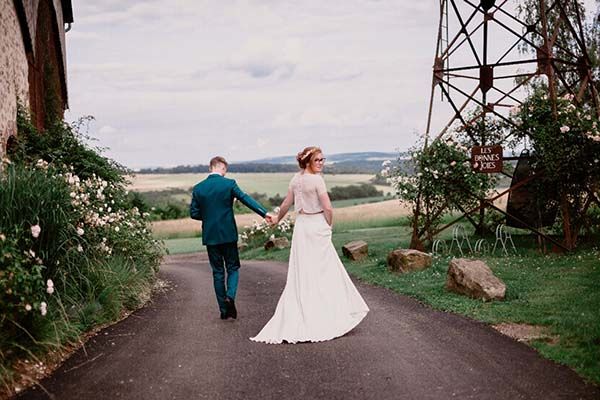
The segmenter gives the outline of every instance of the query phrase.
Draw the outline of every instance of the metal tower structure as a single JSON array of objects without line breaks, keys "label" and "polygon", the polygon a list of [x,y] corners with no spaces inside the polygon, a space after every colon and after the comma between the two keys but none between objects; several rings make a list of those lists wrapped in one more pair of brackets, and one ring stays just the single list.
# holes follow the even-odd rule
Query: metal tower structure
[{"label": "metal tower structure", "polygon": [[[524,87],[536,77],[545,76],[549,95],[555,111],[557,97],[570,93],[576,106],[591,104],[600,117],[600,102],[595,84],[584,31],[583,16],[576,0],[540,0],[535,2],[539,10],[530,14],[536,17],[527,21],[518,17],[519,1],[499,0],[440,0],[440,8],[437,41],[425,142],[425,147],[433,140],[442,139],[452,126],[467,126],[488,116],[501,119],[519,129],[507,116],[510,108],[521,105],[524,97]],[[440,91],[443,99],[447,101],[451,109],[448,123],[432,136],[432,117],[434,113],[436,89]],[[459,220],[487,207],[492,207],[510,217],[514,217],[494,206],[493,201],[518,188],[513,187],[490,199],[479,199],[481,206],[473,210],[465,210],[463,216],[439,230],[444,230]],[[470,137],[476,145],[503,145],[510,137],[509,133],[498,143],[489,143],[484,133],[481,137]],[[558,39],[567,36],[576,46],[567,47]],[[527,228],[545,237],[541,231],[525,223]],[[548,237],[551,242],[563,247],[560,243]],[[508,157],[504,160],[516,160],[520,157]],[[530,179],[522,182],[517,186],[528,184]],[[471,114],[474,109],[481,110],[475,115]]]}]

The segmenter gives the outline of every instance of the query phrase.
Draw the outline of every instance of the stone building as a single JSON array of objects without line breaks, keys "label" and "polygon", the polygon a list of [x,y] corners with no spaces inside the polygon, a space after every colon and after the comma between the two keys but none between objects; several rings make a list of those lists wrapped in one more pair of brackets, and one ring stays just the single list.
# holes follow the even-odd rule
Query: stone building
[{"label": "stone building", "polygon": [[66,70],[66,50],[65,35],[73,21],[72,5],[70,0],[0,0],[0,158],[13,143],[17,128],[16,123],[17,107],[18,101],[29,109],[34,123],[39,129],[43,129],[46,121],[51,117],[62,117],[68,104]]}]

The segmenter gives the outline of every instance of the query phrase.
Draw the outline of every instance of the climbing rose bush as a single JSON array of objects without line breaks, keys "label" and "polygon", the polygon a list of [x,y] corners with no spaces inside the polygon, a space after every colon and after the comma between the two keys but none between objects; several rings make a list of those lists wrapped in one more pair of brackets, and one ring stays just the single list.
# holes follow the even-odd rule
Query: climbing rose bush
[{"label": "climbing rose bush", "polygon": [[[0,321],[0,362],[9,363],[4,359],[20,349],[43,345],[46,334],[55,332],[55,328],[47,328],[58,323],[62,326],[73,324],[84,329],[91,323],[111,317],[121,309],[117,304],[135,305],[153,280],[163,253],[162,244],[153,238],[145,215],[128,203],[127,193],[122,183],[106,181],[92,173],[88,179],[81,179],[70,166],[52,164],[40,159],[32,165],[15,164],[5,159],[0,170],[0,311],[3,317]],[[83,323],[77,320],[80,316],[87,320]],[[95,307],[86,307],[89,301]]]},{"label": "climbing rose bush", "polygon": [[[445,214],[452,211],[468,210],[478,205],[477,197],[485,197],[495,185],[495,179],[493,175],[477,173],[471,169],[469,148],[451,135],[446,140],[434,140],[427,148],[423,148],[422,144],[410,150],[410,160],[397,159],[396,163],[384,162],[381,174],[388,177],[388,181],[393,187],[398,198],[403,202],[410,204],[413,211],[410,218],[414,228],[413,241],[411,247],[423,248],[422,239],[433,241],[435,232]],[[406,167],[407,160],[410,167]]]},{"label": "climbing rose bush", "polygon": [[590,209],[600,192],[600,122],[593,106],[588,104],[576,105],[574,95],[567,94],[556,100],[556,114],[553,110],[552,101],[547,97],[545,87],[540,87],[532,93],[522,105],[513,109],[511,115],[516,127],[511,127],[514,142],[527,142],[531,148],[532,157],[531,162],[532,168],[540,174],[540,178],[535,180],[534,186],[544,198],[551,197],[560,207],[563,236],[568,247],[575,247],[580,230],[584,226],[588,226],[591,222]]}]

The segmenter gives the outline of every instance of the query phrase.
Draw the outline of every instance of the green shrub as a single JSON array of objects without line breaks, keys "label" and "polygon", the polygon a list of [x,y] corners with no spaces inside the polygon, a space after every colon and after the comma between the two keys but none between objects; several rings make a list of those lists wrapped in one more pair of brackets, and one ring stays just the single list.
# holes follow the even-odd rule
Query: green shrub
[{"label": "green shrub", "polygon": [[403,168],[405,161],[399,158],[395,165],[391,163],[385,163],[383,172],[383,176],[388,176],[398,198],[411,206],[412,214],[409,218],[414,229],[410,247],[424,249],[423,241],[433,242],[437,229],[441,226],[444,216],[451,212],[471,209],[478,204],[477,198],[483,198],[496,184],[495,178],[489,175],[475,172],[471,167],[467,146],[451,137],[444,141],[440,139],[434,141],[425,148],[414,147],[411,153],[411,163],[414,167],[414,174]]},{"label": "green shrub", "polygon": [[[18,239],[19,246],[27,250],[31,249],[44,260],[57,259],[58,254],[62,252],[73,229],[71,225],[73,218],[70,214],[72,206],[69,195],[70,191],[67,183],[51,171],[41,168],[29,168],[22,165],[8,165],[0,179],[0,228],[5,234],[9,234]],[[39,225],[43,220],[43,227],[37,239],[33,240],[31,235],[26,234],[32,226]]]},{"label": "green shrub", "polygon": [[577,106],[575,96],[568,94],[557,99],[555,103],[550,99],[544,86],[535,87],[532,93],[521,106],[513,108],[512,119],[517,127],[511,128],[516,142],[527,140],[531,143],[532,150],[535,155],[531,160],[532,168],[541,175],[533,184],[535,190],[542,194],[552,193],[556,195],[555,204],[560,206],[560,232],[564,237],[564,243],[569,248],[574,248],[578,243],[578,237],[581,230],[593,223],[588,217],[587,210],[599,193],[600,159],[600,121],[593,106],[584,104]]},{"label": "green shrub", "polygon": [[10,322],[27,320],[30,314],[38,310],[44,315],[48,312],[44,294],[45,290],[42,274],[44,267],[40,258],[31,250],[27,252],[22,251],[17,239],[13,237],[7,237],[3,232],[0,236],[0,262],[3,267],[0,271],[0,308],[4,314],[0,321],[0,329],[3,333],[14,332],[14,327]]},{"label": "green shrub", "polygon": [[329,194],[331,201],[354,199],[364,198],[371,197],[383,196],[383,192],[378,190],[371,184],[364,183],[359,185],[339,186],[335,186],[331,188]]},{"label": "green shrub", "polygon": [[[82,333],[98,324],[116,320],[125,309],[133,309],[146,299],[153,284],[164,247],[153,238],[148,223],[148,214],[139,210],[125,189],[122,168],[86,146],[76,129],[65,124],[57,124],[43,134],[37,133],[28,121],[19,120],[19,144],[10,161],[5,160],[0,167],[0,366],[0,379],[6,384],[10,379],[10,365],[16,359],[42,353],[78,339]],[[55,134],[60,138],[46,137]]]},{"label": "green shrub", "polygon": [[43,132],[39,132],[32,123],[28,114],[23,107],[19,107],[17,115],[18,135],[16,139],[16,145],[12,148],[9,156],[13,162],[32,165],[41,159],[56,166],[71,166],[82,179],[91,178],[94,174],[109,182],[125,182],[125,176],[128,171],[125,167],[112,160],[100,155],[102,149],[92,148],[85,144],[85,140],[92,140],[81,132],[94,118],[90,116],[82,118],[72,125],[62,121],[57,121],[50,123],[48,128]]}]

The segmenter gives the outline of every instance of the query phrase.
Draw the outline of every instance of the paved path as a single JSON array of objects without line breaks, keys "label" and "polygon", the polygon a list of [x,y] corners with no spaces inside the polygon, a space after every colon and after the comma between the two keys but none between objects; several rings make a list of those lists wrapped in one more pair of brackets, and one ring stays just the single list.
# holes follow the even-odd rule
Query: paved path
[{"label": "paved path", "polygon": [[[93,338],[52,376],[41,383],[57,399],[339,399],[557,399],[600,398],[600,389],[586,385],[573,371],[543,359],[533,350],[498,333],[487,326],[459,316],[434,311],[409,298],[399,296],[387,290],[363,284],[357,286],[372,310],[359,326],[345,337],[318,344],[270,345],[251,342],[247,338],[257,333],[273,312],[286,278],[286,265],[272,262],[244,262],[237,301],[239,320],[220,321],[214,297],[210,272],[205,254],[168,256],[161,271],[162,278],[171,282],[172,289],[156,296],[153,303]],[[23,399],[47,399],[49,395],[38,388],[21,394]]]}]

